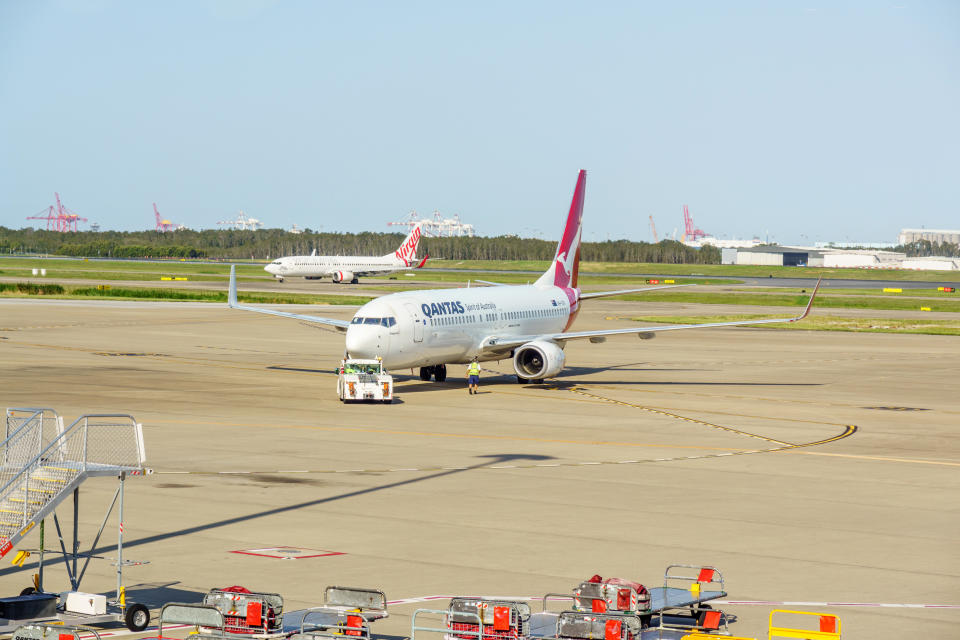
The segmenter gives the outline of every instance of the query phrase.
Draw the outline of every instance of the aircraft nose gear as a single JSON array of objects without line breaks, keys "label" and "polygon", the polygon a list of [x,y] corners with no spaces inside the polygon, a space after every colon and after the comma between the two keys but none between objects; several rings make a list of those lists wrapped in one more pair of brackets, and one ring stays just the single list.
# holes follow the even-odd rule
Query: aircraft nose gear
[{"label": "aircraft nose gear", "polygon": [[421,367],[419,371],[420,380],[429,381],[433,377],[436,382],[441,382],[445,381],[447,374],[446,365],[434,365],[436,366]]}]

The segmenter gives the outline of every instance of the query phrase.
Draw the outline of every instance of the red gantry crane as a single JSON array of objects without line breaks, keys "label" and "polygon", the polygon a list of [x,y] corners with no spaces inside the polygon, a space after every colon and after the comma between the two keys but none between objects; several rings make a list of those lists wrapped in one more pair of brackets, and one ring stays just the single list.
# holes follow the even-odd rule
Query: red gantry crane
[{"label": "red gantry crane", "polygon": [[164,232],[169,231],[174,231],[183,227],[167,219],[163,219],[159,213],[156,203],[153,203],[153,206],[155,214],[156,230]]},{"label": "red gantry crane", "polygon": [[59,194],[55,192],[55,198],[56,204],[52,205],[33,216],[27,217],[28,220],[47,220],[47,230],[62,232],[74,232],[78,231],[78,222],[87,222],[88,219],[80,216],[66,207],[62,205]]},{"label": "red gantry crane", "polygon": [[686,204],[682,206],[685,229],[681,242],[689,240],[694,241],[708,235],[705,231],[695,227]]}]

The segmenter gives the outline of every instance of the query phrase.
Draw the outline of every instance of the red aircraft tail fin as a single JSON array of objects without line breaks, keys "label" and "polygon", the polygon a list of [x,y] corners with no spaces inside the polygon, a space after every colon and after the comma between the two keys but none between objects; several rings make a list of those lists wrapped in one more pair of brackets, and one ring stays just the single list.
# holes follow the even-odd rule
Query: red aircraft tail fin
[{"label": "red aircraft tail fin", "polygon": [[537,284],[571,288],[577,288],[581,243],[581,225],[584,201],[586,176],[586,170],[580,170],[563,234],[557,248],[552,264],[544,274],[537,280]]}]

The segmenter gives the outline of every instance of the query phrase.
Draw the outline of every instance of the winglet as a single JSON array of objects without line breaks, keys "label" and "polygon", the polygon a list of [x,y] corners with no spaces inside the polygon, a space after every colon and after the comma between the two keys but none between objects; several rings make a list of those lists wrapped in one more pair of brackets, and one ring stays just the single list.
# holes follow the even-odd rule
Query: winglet
[{"label": "winglet", "polygon": [[429,254],[426,254],[424,258],[419,262],[415,268],[414,266],[415,269],[419,269],[423,267],[426,262],[429,258]]},{"label": "winglet", "polygon": [[798,321],[806,318],[810,311],[816,295],[821,284],[822,280],[822,274],[818,279],[818,281],[811,295],[805,310],[802,315],[796,318]]},{"label": "winglet", "polygon": [[228,297],[228,306],[232,308],[238,306],[237,295],[236,275],[235,270],[235,265],[231,264]]}]

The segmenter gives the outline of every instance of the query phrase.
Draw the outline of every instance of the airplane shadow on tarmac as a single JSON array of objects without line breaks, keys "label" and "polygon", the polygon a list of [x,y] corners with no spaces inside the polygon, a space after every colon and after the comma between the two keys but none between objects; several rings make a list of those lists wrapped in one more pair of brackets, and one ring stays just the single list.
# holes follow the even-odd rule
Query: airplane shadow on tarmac
[{"label": "airplane shadow on tarmac", "polygon": [[[254,513],[224,519],[204,524],[183,528],[164,534],[158,534],[137,539],[124,541],[123,545],[124,549],[172,539],[201,532],[272,516],[293,512],[315,506],[334,502],[399,487],[480,469],[491,466],[520,461],[543,461],[556,459],[552,456],[533,454],[492,454],[475,457],[487,460],[469,466],[445,470],[426,476],[399,481],[290,505],[278,507]],[[27,571],[36,567],[37,563],[33,562],[22,566],[13,566],[0,570],[0,576]],[[115,550],[117,545],[106,545],[89,551],[89,555],[98,555]],[[45,568],[53,568],[60,560],[51,560],[44,563]]]}]

